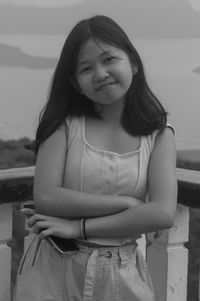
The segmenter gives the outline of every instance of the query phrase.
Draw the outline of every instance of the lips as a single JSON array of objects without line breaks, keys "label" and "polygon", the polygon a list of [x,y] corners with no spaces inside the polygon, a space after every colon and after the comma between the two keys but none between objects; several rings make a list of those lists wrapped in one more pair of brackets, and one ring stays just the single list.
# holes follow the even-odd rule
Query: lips
[{"label": "lips", "polygon": [[105,88],[114,84],[116,84],[116,82],[108,82],[110,83],[105,83],[101,85],[96,88],[96,91],[99,91]]}]

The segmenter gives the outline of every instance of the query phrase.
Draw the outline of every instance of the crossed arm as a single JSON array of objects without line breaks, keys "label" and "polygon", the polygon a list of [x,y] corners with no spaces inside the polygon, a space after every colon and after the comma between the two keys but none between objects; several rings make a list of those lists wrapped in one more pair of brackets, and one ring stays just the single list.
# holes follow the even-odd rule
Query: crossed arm
[{"label": "crossed arm", "polygon": [[74,191],[61,187],[63,169],[66,145],[65,142],[64,131],[62,128],[58,130],[41,145],[38,155],[36,167],[34,190],[34,199],[36,206],[37,213],[30,218],[30,224],[36,223],[37,227],[45,229],[41,235],[45,236],[53,234],[59,236],[67,238],[76,238],[80,236],[80,217],[87,217],[86,227],[87,237],[111,237],[135,235],[143,233],[151,232],[171,227],[174,221],[176,209],[177,192],[176,169],[176,154],[174,138],[171,130],[167,128],[157,137],[153,151],[150,160],[148,170],[149,203],[142,204],[140,200],[130,197],[111,195],[98,195]]}]

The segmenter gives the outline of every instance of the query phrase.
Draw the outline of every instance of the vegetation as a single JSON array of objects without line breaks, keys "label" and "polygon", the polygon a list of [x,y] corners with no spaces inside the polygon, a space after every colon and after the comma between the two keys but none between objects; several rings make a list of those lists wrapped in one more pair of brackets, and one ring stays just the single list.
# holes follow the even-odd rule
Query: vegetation
[{"label": "vegetation", "polygon": [[[198,300],[198,281],[199,277],[200,253],[200,209],[190,209],[190,228],[189,241],[186,245],[189,251],[188,286],[188,301],[194,301]],[[32,150],[32,141],[27,138],[21,138],[23,139],[6,141],[0,140],[0,169],[2,169],[31,166],[35,164],[35,156]],[[9,244],[12,249],[12,286],[15,281],[16,270],[23,251],[23,241],[24,237],[27,232],[24,229],[24,217],[20,213],[19,208],[19,204],[13,204],[13,211],[14,213],[13,218],[14,224],[13,237]],[[182,168],[200,171],[200,150],[182,150],[177,152],[177,167]]]},{"label": "vegetation", "polygon": [[29,138],[23,138],[19,140],[7,140],[9,141],[0,140],[0,169],[23,167],[30,166],[35,164],[35,157],[33,152],[31,148],[32,142]]},{"label": "vegetation", "polygon": [[193,170],[200,171],[200,150],[181,150],[177,151],[177,167]]}]

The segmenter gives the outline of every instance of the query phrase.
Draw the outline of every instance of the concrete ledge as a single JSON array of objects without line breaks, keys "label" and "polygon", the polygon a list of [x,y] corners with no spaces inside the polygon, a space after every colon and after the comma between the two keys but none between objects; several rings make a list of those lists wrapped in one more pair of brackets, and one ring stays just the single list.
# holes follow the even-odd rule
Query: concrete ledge
[{"label": "concrete ledge", "polygon": [[[0,204],[5,203],[23,201],[33,198],[33,180],[35,168],[36,167],[32,166],[31,167],[10,169],[4,170],[0,170]],[[200,208],[200,172],[196,171],[177,168],[178,192],[178,203],[179,203],[192,208]]]},{"label": "concrete ledge", "polygon": [[200,172],[196,171],[183,169],[177,168],[178,191],[178,203],[182,204],[189,207],[196,208],[200,208]]},{"label": "concrete ledge", "polygon": [[0,170],[0,204],[3,203],[19,202],[20,201],[22,202],[33,198],[33,179],[34,175],[35,167],[27,167],[25,168],[19,168],[3,170]]}]

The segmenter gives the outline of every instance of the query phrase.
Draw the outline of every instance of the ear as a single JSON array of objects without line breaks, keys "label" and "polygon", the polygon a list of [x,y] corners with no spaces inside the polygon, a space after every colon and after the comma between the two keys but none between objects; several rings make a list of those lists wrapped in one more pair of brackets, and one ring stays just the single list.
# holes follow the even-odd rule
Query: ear
[{"label": "ear", "polygon": [[138,70],[138,66],[134,65],[132,65],[132,71],[133,75],[137,74]]},{"label": "ear", "polygon": [[80,87],[79,86],[77,82],[74,78],[71,77],[70,80],[71,83],[74,88],[81,94],[83,94]]}]

